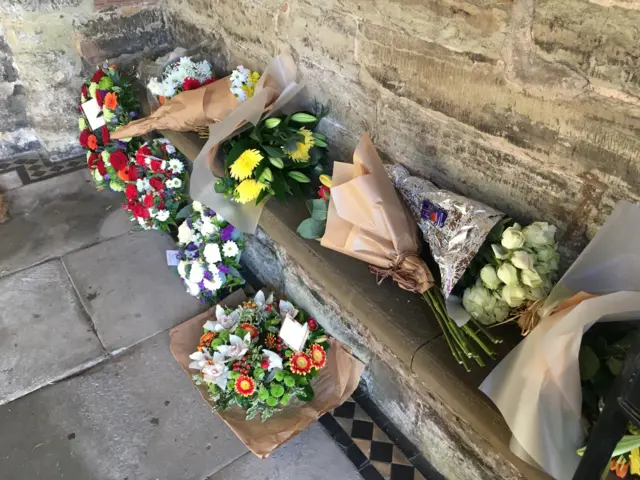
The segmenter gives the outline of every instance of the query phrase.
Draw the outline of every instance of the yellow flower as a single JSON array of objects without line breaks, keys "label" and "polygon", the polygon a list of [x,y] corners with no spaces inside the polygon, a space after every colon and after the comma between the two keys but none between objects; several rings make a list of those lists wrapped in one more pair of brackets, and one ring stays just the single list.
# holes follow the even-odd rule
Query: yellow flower
[{"label": "yellow flower", "polygon": [[319,179],[322,184],[323,185],[329,188],[333,187],[332,186],[332,179],[329,175],[325,174],[323,174],[319,176]]},{"label": "yellow flower", "polygon": [[231,177],[237,180],[243,180],[250,177],[255,168],[263,158],[262,154],[257,149],[249,149],[244,151],[232,165],[230,168],[230,173]]},{"label": "yellow flower", "polygon": [[252,85],[243,84],[240,88],[245,92],[246,96],[246,98],[251,98],[254,94],[254,86]]},{"label": "yellow flower", "polygon": [[265,187],[265,185],[253,179],[244,180],[236,187],[235,192],[237,196],[236,201],[240,203],[247,203],[255,200],[261,192]]},{"label": "yellow flower", "polygon": [[640,450],[639,448],[635,448],[631,450],[630,455],[630,465],[631,473],[632,475],[636,475],[640,474]]},{"label": "yellow flower", "polygon": [[250,74],[248,80],[250,83],[255,84],[257,83],[260,77],[260,75],[258,72],[254,72]]},{"label": "yellow flower", "polygon": [[299,133],[304,136],[304,142],[296,142],[297,148],[295,151],[288,151],[285,147],[285,151],[291,159],[295,162],[304,162],[310,159],[309,151],[314,145],[314,141],[312,133],[310,130],[303,128],[299,129]]}]

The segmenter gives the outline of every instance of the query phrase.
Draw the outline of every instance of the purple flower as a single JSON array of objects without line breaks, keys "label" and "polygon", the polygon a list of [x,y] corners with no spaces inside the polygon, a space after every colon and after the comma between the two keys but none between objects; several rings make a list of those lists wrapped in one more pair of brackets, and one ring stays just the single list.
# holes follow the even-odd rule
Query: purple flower
[{"label": "purple flower", "polygon": [[108,181],[110,180],[110,176],[108,173],[104,175],[104,179]]},{"label": "purple flower", "polygon": [[192,242],[191,242],[187,245],[186,249],[192,251],[197,250],[198,248],[196,244]]},{"label": "purple flower", "polygon": [[198,283],[198,285],[201,290],[205,290],[205,287],[203,281],[202,281]]},{"label": "purple flower", "polygon": [[230,270],[229,269],[228,267],[222,264],[221,263],[218,267],[219,271],[225,274],[228,274]]},{"label": "purple flower", "polygon": [[136,118],[137,114],[136,112],[132,111],[130,113],[129,111],[129,116],[132,118]]},{"label": "purple flower", "polygon": [[210,281],[213,279],[213,275],[210,271],[206,270],[204,274],[204,278]]},{"label": "purple flower", "polygon": [[213,209],[209,209],[208,214],[210,216],[215,216],[216,214],[216,213]]},{"label": "purple flower", "polygon": [[104,98],[105,97],[108,92],[109,94],[109,90],[100,90],[101,94],[102,94],[102,98]]},{"label": "purple flower", "polygon": [[113,117],[110,122],[113,124],[117,124],[118,122],[118,121],[117,117]]},{"label": "purple flower", "polygon": [[228,225],[228,226],[223,228],[220,233],[222,242],[223,241],[228,241],[230,240],[235,229],[236,228],[232,225]]}]

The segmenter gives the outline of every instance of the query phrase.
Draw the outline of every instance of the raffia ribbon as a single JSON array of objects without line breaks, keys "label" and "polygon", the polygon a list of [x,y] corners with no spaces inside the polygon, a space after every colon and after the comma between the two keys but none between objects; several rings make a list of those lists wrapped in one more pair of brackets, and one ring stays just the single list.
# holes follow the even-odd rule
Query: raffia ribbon
[{"label": "raffia ribbon", "polygon": [[389,277],[394,281],[402,288],[409,291],[417,293],[422,293],[434,286],[434,279],[428,267],[417,253],[409,252],[404,252],[397,255],[390,266],[386,268],[378,267],[370,265],[370,272],[376,275],[377,283],[380,284]]}]

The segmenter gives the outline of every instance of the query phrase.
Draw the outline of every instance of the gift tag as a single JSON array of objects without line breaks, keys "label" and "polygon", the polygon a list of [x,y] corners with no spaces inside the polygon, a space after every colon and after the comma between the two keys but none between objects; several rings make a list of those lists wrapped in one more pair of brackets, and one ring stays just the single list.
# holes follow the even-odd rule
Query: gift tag
[{"label": "gift tag", "polygon": [[96,99],[91,99],[81,105],[82,109],[92,131],[94,131],[99,128],[106,124],[106,122],[103,115],[98,116],[102,111]]},{"label": "gift tag", "polygon": [[297,352],[302,351],[309,335],[309,332],[307,323],[303,324],[298,323],[297,321],[287,316],[284,320],[280,329],[279,336],[289,348]]},{"label": "gift tag", "polygon": [[167,265],[170,266],[176,266],[179,264],[180,260],[180,255],[179,251],[175,250],[167,250],[166,253]]}]

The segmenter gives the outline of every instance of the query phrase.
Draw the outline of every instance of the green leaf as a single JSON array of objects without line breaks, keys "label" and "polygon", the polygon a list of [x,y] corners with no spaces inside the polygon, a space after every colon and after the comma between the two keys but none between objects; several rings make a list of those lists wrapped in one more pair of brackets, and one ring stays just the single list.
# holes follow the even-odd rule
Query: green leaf
[{"label": "green leaf", "polygon": [[185,219],[189,216],[190,216],[193,210],[191,204],[188,204],[188,205],[184,207],[177,213],[176,218],[177,219]]},{"label": "green leaf", "polygon": [[279,158],[283,158],[285,153],[281,150],[272,146],[262,145],[261,148],[267,153],[269,157]]},{"label": "green leaf", "polygon": [[305,385],[300,393],[298,393],[297,398],[302,401],[305,402],[310,402],[314,397],[314,392],[311,386],[309,385]]},{"label": "green leaf", "polygon": [[322,237],[324,234],[326,226],[325,222],[318,221],[312,218],[308,218],[301,222],[297,229],[298,234],[302,237],[308,239],[316,239]]},{"label": "green leaf", "polygon": [[327,220],[328,204],[324,199],[313,199],[312,202],[312,219],[322,222]]},{"label": "green leaf", "polygon": [[228,170],[244,151],[248,148],[249,144],[249,139],[243,138],[238,141],[230,150],[225,161],[225,169]]},{"label": "green leaf", "polygon": [[317,147],[327,148],[328,146],[328,144],[324,141],[317,138],[314,138],[314,145]]},{"label": "green leaf", "polygon": [[621,371],[623,366],[623,362],[619,359],[612,357],[608,359],[606,363],[608,367],[612,374],[616,376],[620,374]]},{"label": "green leaf", "polygon": [[600,362],[597,356],[589,346],[583,346],[580,350],[579,357],[579,361],[581,380],[586,381],[591,379],[595,376],[598,371],[600,367]]}]

